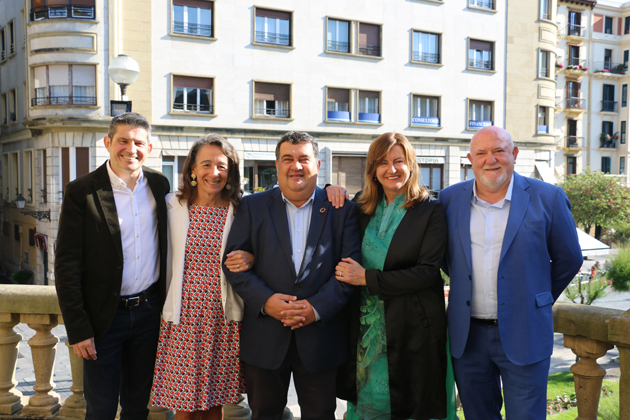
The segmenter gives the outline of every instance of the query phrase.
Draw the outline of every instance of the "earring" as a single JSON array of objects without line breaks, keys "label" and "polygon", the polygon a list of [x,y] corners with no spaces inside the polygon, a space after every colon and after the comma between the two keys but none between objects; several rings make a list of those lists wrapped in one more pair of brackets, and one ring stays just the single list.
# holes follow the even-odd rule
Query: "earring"
[{"label": "earring", "polygon": [[228,182],[225,186],[226,189],[229,190],[232,188],[230,184]]},{"label": "earring", "polygon": [[191,184],[194,188],[197,185],[196,176],[195,174],[191,174],[192,182],[191,180]]}]

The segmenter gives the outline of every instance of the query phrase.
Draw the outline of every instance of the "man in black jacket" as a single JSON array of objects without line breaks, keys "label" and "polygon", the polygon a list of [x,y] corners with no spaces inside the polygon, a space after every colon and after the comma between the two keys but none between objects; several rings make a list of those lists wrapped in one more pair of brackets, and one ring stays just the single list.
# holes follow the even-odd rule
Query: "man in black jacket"
[{"label": "man in black jacket", "polygon": [[114,116],[104,141],[111,158],[96,170],[67,184],[60,216],[55,265],[55,280],[59,302],[70,342],[76,354],[84,359],[84,389],[87,406],[86,419],[115,419],[120,393],[121,419],[146,419],[160,324],[160,312],[166,294],[165,271],[167,252],[165,195],[171,190],[165,175],[142,166],[152,149],[150,138],[151,126],[145,118],[135,112]]}]

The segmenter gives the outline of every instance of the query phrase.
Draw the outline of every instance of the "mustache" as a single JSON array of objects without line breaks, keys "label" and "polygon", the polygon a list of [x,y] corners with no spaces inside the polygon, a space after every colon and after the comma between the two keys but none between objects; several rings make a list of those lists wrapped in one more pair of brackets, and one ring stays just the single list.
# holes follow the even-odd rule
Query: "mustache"
[{"label": "mustache", "polygon": [[503,166],[499,164],[495,164],[493,165],[485,165],[481,168],[484,170],[491,169],[499,169],[503,167]]}]

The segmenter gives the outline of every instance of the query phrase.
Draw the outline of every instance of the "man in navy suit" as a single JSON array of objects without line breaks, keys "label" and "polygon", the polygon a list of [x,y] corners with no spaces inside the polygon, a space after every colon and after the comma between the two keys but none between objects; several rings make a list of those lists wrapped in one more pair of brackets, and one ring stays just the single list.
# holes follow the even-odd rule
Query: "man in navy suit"
[{"label": "man in navy suit", "polygon": [[243,362],[253,420],[264,419],[281,420],[292,372],[303,419],[333,419],[336,406],[335,389],[337,367],[346,360],[348,336],[340,313],[352,293],[352,287],[335,279],[335,267],[342,257],[360,258],[360,236],[357,223],[356,207],[350,201],[338,210],[331,206],[324,190],[316,187],[320,164],[317,141],[307,133],[289,132],[282,137],[276,146],[276,162],[279,188],[245,197],[239,206],[226,247],[226,255],[233,250],[244,250],[254,254],[256,262],[250,270],[235,274],[224,268],[227,279],[245,302],[245,312],[242,325],[240,356]]},{"label": "man in navy suit", "polygon": [[442,191],[439,198],[446,212],[449,240],[446,263],[451,283],[448,310],[448,323],[451,351],[456,380],[467,420],[500,420],[502,383],[507,417],[511,419],[544,419],[546,415],[546,392],[553,341],[552,305],[581,267],[582,256],[568,199],[561,188],[514,173],[514,166],[518,151],[507,131],[497,127],[485,127],[472,137],[469,156],[476,179],[457,184]]}]

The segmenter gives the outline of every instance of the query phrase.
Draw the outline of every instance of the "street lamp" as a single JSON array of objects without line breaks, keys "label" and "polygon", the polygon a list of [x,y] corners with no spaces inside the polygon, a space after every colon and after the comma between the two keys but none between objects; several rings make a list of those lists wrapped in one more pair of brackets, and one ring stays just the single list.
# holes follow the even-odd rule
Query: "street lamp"
[{"label": "street lamp", "polygon": [[25,198],[19,193],[15,201],[17,207],[23,215],[31,216],[38,220],[46,219],[50,221],[51,220],[50,215],[50,210],[46,211],[24,211],[25,206],[26,202]]},{"label": "street lamp", "polygon": [[121,92],[122,101],[128,100],[126,92],[126,87],[136,81],[140,72],[138,63],[130,56],[124,54],[120,54],[112,60],[109,67],[109,74],[111,79],[120,86]]}]

